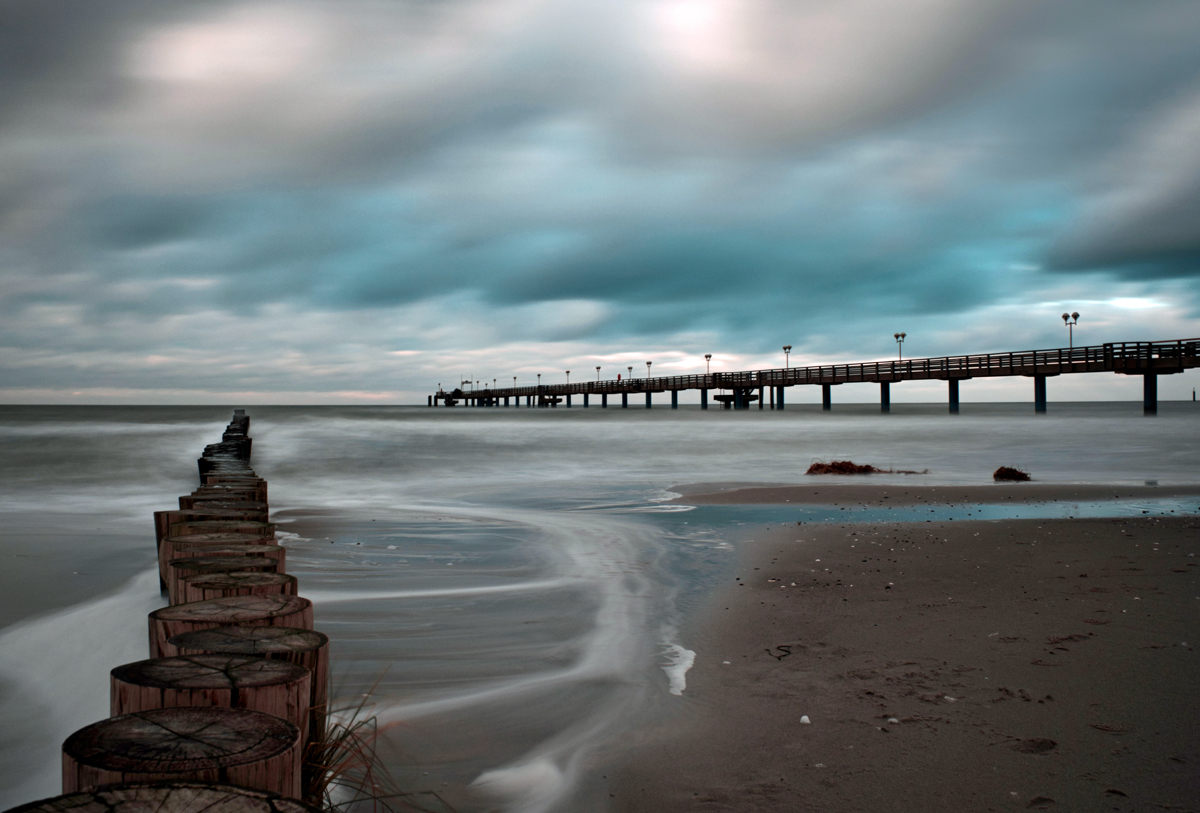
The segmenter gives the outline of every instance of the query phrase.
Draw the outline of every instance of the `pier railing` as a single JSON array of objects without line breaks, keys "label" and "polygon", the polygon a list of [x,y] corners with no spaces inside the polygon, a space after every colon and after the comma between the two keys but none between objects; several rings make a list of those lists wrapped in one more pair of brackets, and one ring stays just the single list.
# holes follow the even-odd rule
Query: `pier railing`
[{"label": "pier railing", "polygon": [[[661,392],[695,389],[729,389],[868,382],[895,382],[909,380],[949,380],[999,376],[1053,376],[1072,373],[1109,372],[1139,375],[1166,374],[1200,366],[1200,338],[1156,342],[1119,342],[1079,347],[781,368],[736,372],[675,376],[662,376],[531,386],[480,389],[459,394],[455,398],[483,399],[531,396],[552,397],[582,394],[597,394]],[[437,398],[446,398],[451,393],[439,392]]]}]

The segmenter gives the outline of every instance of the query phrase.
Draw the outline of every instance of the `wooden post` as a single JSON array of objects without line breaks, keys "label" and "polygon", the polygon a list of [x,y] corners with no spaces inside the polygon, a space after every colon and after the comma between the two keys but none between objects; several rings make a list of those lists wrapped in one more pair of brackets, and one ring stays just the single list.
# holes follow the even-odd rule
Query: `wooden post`
[{"label": "wooden post", "polygon": [[63,793],[92,790],[98,787],[123,782],[190,780],[227,783],[297,797],[301,795],[301,744],[299,728],[280,718],[250,710],[207,707],[155,709],[106,719],[74,732],[63,744]]},{"label": "wooden post", "polygon": [[231,596],[261,594],[277,594],[298,595],[298,584],[296,578],[288,574],[275,572],[241,571],[206,573],[186,577],[181,580],[179,589],[180,603],[203,601]]},{"label": "wooden post", "polygon": [[322,739],[324,731],[324,722],[328,701],[329,665],[329,638],[320,632],[296,628],[253,626],[227,626],[189,632],[172,637],[168,643],[182,654],[200,654],[207,653],[251,655],[286,661],[309,669],[313,674],[311,698],[312,717],[309,729],[311,738]]},{"label": "wooden post", "polygon": [[1035,401],[1035,414],[1044,414],[1047,410],[1046,381],[1046,376],[1042,375],[1034,375]]},{"label": "wooden post", "polygon": [[708,388],[701,388],[700,392],[701,398],[701,410],[708,410]]},{"label": "wooden post", "polygon": [[297,627],[305,629],[312,629],[312,602],[303,597],[286,595],[266,595],[256,594],[175,605],[153,611],[149,614],[150,642],[149,648],[151,657],[171,656],[179,653],[167,642],[171,637],[182,633],[215,627],[236,625]]},{"label": "wooden post", "polygon": [[671,409],[678,409],[678,390],[671,390]]},{"label": "wooden post", "polygon": [[159,564],[160,578],[165,589],[167,579],[169,562],[178,557],[175,550],[185,547],[214,544],[227,546],[238,545],[263,545],[274,544],[274,537],[264,537],[248,534],[192,534],[188,535],[167,537],[163,539],[159,548]]},{"label": "wooden post", "polygon": [[1144,407],[1144,415],[1157,415],[1157,374],[1153,373],[1147,373],[1143,375]]},{"label": "wooden post", "polygon": [[240,571],[276,572],[277,560],[258,556],[201,556],[176,559],[169,563],[168,576],[168,597],[171,604],[183,604],[181,582],[183,578],[200,574],[226,573]]},{"label": "wooden post", "polygon": [[822,384],[822,407],[823,411],[830,411],[832,407],[831,392],[832,384]]},{"label": "wooden post", "polygon": [[184,707],[213,707],[250,709],[287,720],[300,729],[302,738],[307,741],[312,674],[307,668],[289,662],[244,655],[204,654],[144,660],[116,667],[110,672],[110,715],[114,717],[125,714],[163,708]]},{"label": "wooden post", "polygon": [[184,558],[202,556],[206,557],[223,556],[243,557],[248,556],[259,556],[269,558],[277,561],[277,572],[286,572],[286,548],[277,544],[260,544],[263,540],[259,538],[255,544],[206,544],[174,546],[173,550],[175,555],[172,561]]},{"label": "wooden post", "polygon": [[948,379],[948,386],[949,414],[959,414],[960,410],[959,405],[959,380],[954,378]]},{"label": "wooden post", "polygon": [[881,412],[886,413],[890,413],[890,382],[882,381],[884,382],[880,382],[880,396]]},{"label": "wooden post", "polygon": [[785,387],[781,385],[778,388],[776,399],[776,408],[782,411],[785,407],[785,399],[784,397]]},{"label": "wooden post", "polygon": [[29,803],[11,809],[8,813],[139,813],[196,813],[203,811],[230,813],[323,813],[319,809],[298,800],[285,798],[278,794],[221,784],[192,782],[172,782],[168,783],[121,783],[86,792],[73,793]]},{"label": "wooden post", "polygon": [[168,536],[180,536],[201,533],[237,533],[252,534],[265,537],[275,535],[275,528],[274,524],[252,521],[202,520],[190,520],[185,522],[172,524],[169,528]]}]

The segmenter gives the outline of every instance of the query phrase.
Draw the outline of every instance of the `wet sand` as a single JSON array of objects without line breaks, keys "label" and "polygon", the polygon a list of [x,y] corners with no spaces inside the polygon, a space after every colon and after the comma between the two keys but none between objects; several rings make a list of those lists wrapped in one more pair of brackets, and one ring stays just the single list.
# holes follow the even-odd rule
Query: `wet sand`
[{"label": "wet sand", "polygon": [[[612,809],[624,811],[777,811],[1150,810],[1200,810],[1200,580],[1200,517],[979,522],[779,526],[745,544],[741,568],[686,634],[698,656],[672,718],[646,732],[621,770],[609,773]],[[899,498],[895,487],[856,494],[820,487],[820,502]],[[977,499],[969,489],[937,489],[950,500]]]},{"label": "wet sand", "polygon": [[842,476],[838,477],[815,477],[811,484],[762,486],[734,483],[705,483],[674,486],[670,490],[683,496],[669,502],[692,504],[822,504],[895,505],[981,503],[992,504],[1016,501],[1042,502],[1059,501],[1100,501],[1110,499],[1158,499],[1193,495],[1200,496],[1200,485],[1183,484],[1156,486],[1140,484],[1116,485],[1021,482],[978,484],[954,486],[926,486],[918,483],[881,485],[862,481],[865,477]]}]

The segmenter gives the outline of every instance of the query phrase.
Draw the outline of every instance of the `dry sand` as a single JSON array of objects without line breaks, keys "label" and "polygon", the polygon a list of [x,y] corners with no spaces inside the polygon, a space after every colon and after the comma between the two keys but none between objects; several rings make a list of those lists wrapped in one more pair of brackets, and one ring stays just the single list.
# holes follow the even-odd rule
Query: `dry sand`
[{"label": "dry sand", "polygon": [[978,521],[778,527],[745,546],[741,569],[688,634],[698,657],[672,718],[649,732],[620,771],[608,774],[615,811],[964,811],[1046,809],[1081,811],[1200,810],[1200,565],[1200,518]]}]

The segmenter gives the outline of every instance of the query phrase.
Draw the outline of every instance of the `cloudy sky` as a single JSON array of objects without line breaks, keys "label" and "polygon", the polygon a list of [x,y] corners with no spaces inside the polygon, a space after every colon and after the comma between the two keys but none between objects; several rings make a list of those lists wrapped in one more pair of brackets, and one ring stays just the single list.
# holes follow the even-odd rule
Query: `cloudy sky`
[{"label": "cloudy sky", "polygon": [[[566,370],[612,373],[653,360],[655,373],[696,372],[712,352],[716,370],[782,366],[781,345],[793,344],[792,363],[891,357],[900,330],[910,356],[1063,346],[1067,337],[1059,313],[1080,310],[1079,343],[1200,336],[1200,5],[1194,0],[288,0],[0,0],[0,402],[407,403],[461,377],[561,381]],[[1059,391],[1137,398],[1138,381],[1089,375]],[[1182,396],[1197,380],[1193,374],[1163,380],[1163,395]],[[893,400],[942,392],[901,384]],[[994,385],[971,382],[964,401]]]}]

